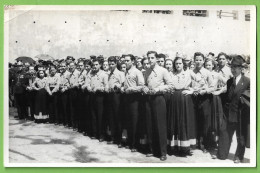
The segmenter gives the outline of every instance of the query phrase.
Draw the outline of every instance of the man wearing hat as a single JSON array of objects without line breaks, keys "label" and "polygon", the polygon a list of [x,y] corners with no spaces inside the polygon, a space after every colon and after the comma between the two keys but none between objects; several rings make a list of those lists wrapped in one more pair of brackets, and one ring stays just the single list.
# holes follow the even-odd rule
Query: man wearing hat
[{"label": "man wearing hat", "polygon": [[15,75],[14,84],[14,96],[16,107],[17,107],[18,117],[20,119],[26,118],[28,115],[27,109],[26,94],[27,80],[25,76],[26,73],[25,72],[23,68],[23,64],[20,60],[17,64],[17,71]]},{"label": "man wearing hat", "polygon": [[[228,157],[229,151],[234,133],[236,130],[237,142],[237,147],[234,159],[234,163],[239,163],[243,161],[245,150],[245,133],[247,133],[243,131],[243,123],[241,120],[241,116],[246,116],[241,114],[240,115],[240,110],[239,103],[241,95],[246,91],[250,91],[250,79],[242,75],[242,69],[244,61],[240,54],[233,57],[231,64],[231,71],[234,76],[227,81],[227,92],[223,103],[224,107],[224,111],[226,118],[221,126],[223,127],[220,133],[218,152],[217,157],[223,160]],[[225,127],[226,124],[226,129]]]}]

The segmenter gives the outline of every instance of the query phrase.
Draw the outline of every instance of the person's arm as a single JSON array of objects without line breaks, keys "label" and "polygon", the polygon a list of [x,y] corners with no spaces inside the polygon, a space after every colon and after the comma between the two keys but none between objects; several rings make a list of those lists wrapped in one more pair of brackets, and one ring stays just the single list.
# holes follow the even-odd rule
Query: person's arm
[{"label": "person's arm", "polygon": [[163,78],[165,85],[157,86],[159,87],[155,88],[155,91],[158,92],[165,92],[169,90],[174,87],[173,81],[171,77],[170,76],[169,72],[165,69],[165,70],[162,71]]},{"label": "person's arm", "polygon": [[138,70],[137,72],[136,70],[136,74],[137,86],[130,87],[126,89],[126,92],[140,92],[144,86],[144,82],[145,84],[144,79],[144,78],[141,71]]}]

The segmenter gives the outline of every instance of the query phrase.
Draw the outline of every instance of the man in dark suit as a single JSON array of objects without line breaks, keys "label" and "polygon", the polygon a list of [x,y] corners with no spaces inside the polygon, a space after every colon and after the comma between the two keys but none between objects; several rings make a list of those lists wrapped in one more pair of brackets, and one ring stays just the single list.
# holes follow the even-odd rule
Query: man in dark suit
[{"label": "man in dark suit", "polygon": [[243,130],[243,124],[241,120],[241,116],[247,116],[242,114],[240,112],[241,107],[239,105],[241,96],[245,91],[250,90],[250,79],[242,75],[242,65],[244,61],[240,55],[236,55],[238,56],[234,56],[231,62],[231,71],[234,76],[227,81],[227,91],[224,101],[223,99],[224,110],[226,117],[222,124],[222,129],[220,132],[219,144],[217,157],[223,160],[228,157],[229,151],[234,133],[236,130],[237,142],[237,147],[234,159],[234,163],[239,163],[243,161],[245,150],[245,136]]}]

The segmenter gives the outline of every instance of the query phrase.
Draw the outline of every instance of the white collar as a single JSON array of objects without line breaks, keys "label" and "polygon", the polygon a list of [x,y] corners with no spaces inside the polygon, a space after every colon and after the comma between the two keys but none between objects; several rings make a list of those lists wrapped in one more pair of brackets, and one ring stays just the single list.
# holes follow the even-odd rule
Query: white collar
[{"label": "white collar", "polygon": [[241,78],[241,74],[240,74],[235,78],[236,80],[236,85],[237,85]]}]

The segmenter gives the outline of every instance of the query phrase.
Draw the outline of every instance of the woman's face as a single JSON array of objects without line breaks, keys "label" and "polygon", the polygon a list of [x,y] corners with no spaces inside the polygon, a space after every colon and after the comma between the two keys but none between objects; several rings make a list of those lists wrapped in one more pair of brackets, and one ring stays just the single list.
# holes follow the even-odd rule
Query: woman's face
[{"label": "woman's face", "polygon": [[195,59],[195,64],[197,68],[199,68],[203,67],[204,61],[203,57],[201,56],[196,56]]},{"label": "woman's face", "polygon": [[182,59],[179,59],[175,61],[175,67],[178,72],[182,71],[183,69],[183,63]]},{"label": "woman's face", "polygon": [[39,71],[39,77],[42,78],[44,77],[44,72],[43,71]]},{"label": "woman's face", "polygon": [[195,65],[193,64],[190,65],[190,70],[194,70],[195,69]]},{"label": "woman's face", "polygon": [[213,66],[212,61],[207,61],[205,64],[205,68],[210,71],[214,70],[213,69]]},{"label": "woman's face", "polygon": [[121,71],[126,72],[126,65],[124,63],[121,67]]},{"label": "woman's face", "polygon": [[171,60],[167,60],[165,64],[165,68],[169,71],[172,71],[173,67],[173,64]]},{"label": "woman's face", "polygon": [[108,62],[106,60],[103,64],[103,69],[104,71],[108,71],[109,69]]}]

